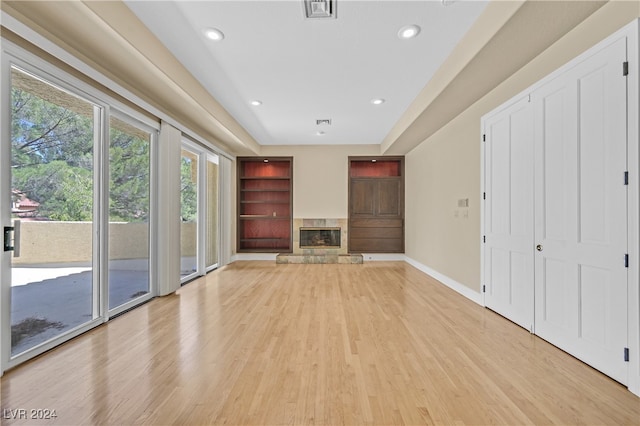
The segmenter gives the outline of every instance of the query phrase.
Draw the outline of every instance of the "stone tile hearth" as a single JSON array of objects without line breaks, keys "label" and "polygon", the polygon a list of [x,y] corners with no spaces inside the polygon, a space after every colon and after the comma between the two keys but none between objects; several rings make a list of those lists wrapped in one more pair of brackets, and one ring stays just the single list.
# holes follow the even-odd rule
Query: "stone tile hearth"
[{"label": "stone tile hearth", "polygon": [[313,255],[295,254],[284,253],[276,255],[276,264],[363,264],[363,256],[360,254],[347,254],[343,255],[333,254],[311,254]]}]

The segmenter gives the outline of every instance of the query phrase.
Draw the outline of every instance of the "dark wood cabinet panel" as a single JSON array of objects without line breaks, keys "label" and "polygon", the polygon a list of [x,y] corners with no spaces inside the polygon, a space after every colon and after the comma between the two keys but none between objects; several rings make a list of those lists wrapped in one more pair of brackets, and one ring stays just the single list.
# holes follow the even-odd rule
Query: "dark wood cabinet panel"
[{"label": "dark wood cabinet panel", "polygon": [[379,227],[362,227],[364,228],[355,227],[351,230],[350,234],[351,238],[355,239],[359,239],[372,238],[372,234],[372,230],[375,230],[375,234],[373,237],[379,239],[385,239],[389,238],[400,239],[403,237],[403,231],[401,226],[383,226]]},{"label": "dark wood cabinet panel", "polygon": [[349,252],[385,252],[389,253],[404,252],[404,157],[349,157]]},{"label": "dark wood cabinet panel", "polygon": [[375,218],[355,218],[350,221],[351,226],[358,228],[374,228],[393,227],[395,228],[402,227],[403,223],[403,219]]},{"label": "dark wood cabinet panel", "polygon": [[350,188],[350,215],[354,217],[363,216],[375,216],[375,182],[369,179],[353,179]]},{"label": "dark wood cabinet panel", "polygon": [[351,239],[349,243],[349,248],[350,252],[367,253],[404,253],[404,239],[394,239],[372,238],[359,239]]},{"label": "dark wood cabinet panel", "polygon": [[377,198],[378,202],[376,216],[394,217],[403,217],[403,191],[402,189],[403,183],[399,177],[394,179],[381,179],[376,182],[378,187],[374,189],[377,191]]},{"label": "dark wood cabinet panel", "polygon": [[292,248],[292,157],[237,157],[237,170],[238,179],[237,208],[238,216],[237,225],[237,252],[291,252]]}]

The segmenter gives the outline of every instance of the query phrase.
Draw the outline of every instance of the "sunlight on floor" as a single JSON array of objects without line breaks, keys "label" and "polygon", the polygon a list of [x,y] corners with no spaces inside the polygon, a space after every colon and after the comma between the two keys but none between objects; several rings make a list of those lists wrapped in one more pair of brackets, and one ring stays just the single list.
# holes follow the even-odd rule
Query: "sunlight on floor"
[{"label": "sunlight on floor", "polygon": [[13,267],[12,272],[11,287],[22,286],[31,283],[43,281],[49,279],[55,279],[61,277],[92,270],[92,267],[72,267],[50,268],[45,267],[41,268],[19,268]]}]

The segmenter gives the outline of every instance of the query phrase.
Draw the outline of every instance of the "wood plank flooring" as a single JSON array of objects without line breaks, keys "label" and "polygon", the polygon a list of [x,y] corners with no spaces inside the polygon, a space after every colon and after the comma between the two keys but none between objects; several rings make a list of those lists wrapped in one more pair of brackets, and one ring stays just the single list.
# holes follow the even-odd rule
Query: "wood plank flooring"
[{"label": "wood plank flooring", "polygon": [[56,420],[2,420],[3,424],[248,424],[257,425],[306,424],[640,424],[640,399],[619,384],[494,313],[471,302],[403,262],[372,262],[361,265],[277,265],[273,262],[235,262],[181,288],[176,295],[158,298],[6,374],[1,380],[1,409],[6,410],[56,409]]}]

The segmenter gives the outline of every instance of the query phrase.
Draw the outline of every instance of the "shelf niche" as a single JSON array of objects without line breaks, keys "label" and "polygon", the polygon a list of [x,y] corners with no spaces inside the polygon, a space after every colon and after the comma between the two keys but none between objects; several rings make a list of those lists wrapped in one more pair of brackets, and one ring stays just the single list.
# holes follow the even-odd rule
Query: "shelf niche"
[{"label": "shelf niche", "polygon": [[237,164],[238,189],[237,198],[238,202],[237,209],[238,214],[237,227],[237,252],[292,252],[292,157],[237,157]]}]

